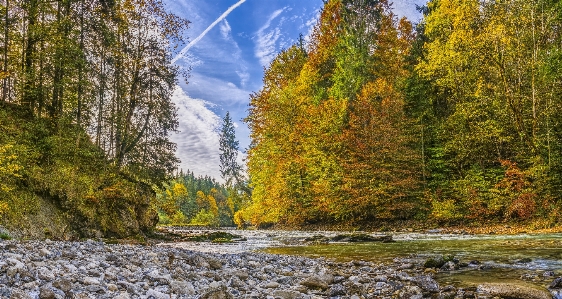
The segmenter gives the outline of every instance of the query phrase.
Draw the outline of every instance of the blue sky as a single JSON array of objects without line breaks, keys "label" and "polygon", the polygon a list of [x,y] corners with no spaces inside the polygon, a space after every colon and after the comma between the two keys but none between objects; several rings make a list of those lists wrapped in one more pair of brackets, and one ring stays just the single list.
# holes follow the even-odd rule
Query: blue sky
[{"label": "blue sky", "polygon": [[[299,34],[308,35],[318,16],[323,4],[322,0],[175,0],[165,0],[168,8],[172,12],[191,21],[191,26],[186,33],[189,38],[189,43],[175,52],[174,63],[183,68],[191,67],[190,77],[187,84],[180,82],[174,93],[173,99],[179,109],[179,133],[173,135],[172,140],[178,144],[177,155],[181,161],[180,168],[193,171],[198,175],[207,175],[220,179],[219,164],[219,146],[217,129],[223,116],[229,111],[235,123],[237,139],[240,143],[240,163],[250,142],[248,128],[241,120],[246,117],[250,94],[259,90],[262,85],[263,70],[280,50],[288,47],[298,40]],[[416,5],[424,4],[425,0],[397,0],[394,4],[395,12],[400,16],[404,15],[415,21],[419,20],[419,15],[415,9]]]}]

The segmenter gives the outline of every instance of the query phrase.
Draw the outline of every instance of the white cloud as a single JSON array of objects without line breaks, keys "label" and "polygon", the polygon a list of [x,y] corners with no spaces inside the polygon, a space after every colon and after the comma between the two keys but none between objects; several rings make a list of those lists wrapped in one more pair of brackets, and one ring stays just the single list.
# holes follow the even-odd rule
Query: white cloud
[{"label": "white cloud", "polygon": [[231,28],[227,20],[225,19],[224,19],[221,24],[220,27],[220,31],[223,38],[223,39],[227,40],[231,39],[230,35],[231,31]]},{"label": "white cloud", "polygon": [[215,103],[229,104],[242,103],[247,103],[249,99],[250,91],[238,87],[234,83],[217,78],[210,77],[193,71],[187,90],[192,94],[204,94],[206,99],[210,99]]},{"label": "white cloud", "polygon": [[[172,99],[178,108],[179,132],[172,135],[171,140],[177,144],[176,156],[181,160],[180,167],[184,172],[189,169],[197,175],[208,176],[214,177],[217,181],[222,182],[220,175],[220,151],[218,130],[221,124],[222,119],[208,108],[216,106],[209,102],[199,99],[192,98],[188,95],[178,86],[177,86],[173,94]],[[238,150],[238,163],[243,166],[246,154]],[[234,121],[235,128],[239,128],[240,124]]]},{"label": "white cloud", "polygon": [[236,71],[236,73],[239,77],[240,79],[240,83],[241,87],[245,88],[247,84],[250,79],[250,75],[247,70],[247,67],[243,65],[241,65],[241,71]]},{"label": "white cloud", "polygon": [[268,30],[271,25],[271,22],[288,8],[284,8],[275,11],[271,14],[269,18],[263,26],[257,31],[256,36],[257,37],[255,51],[255,55],[259,60],[262,66],[267,66],[275,57],[277,53],[277,49],[276,44],[277,40],[281,37],[281,31],[278,25],[272,29]]},{"label": "white cloud", "polygon": [[177,150],[176,155],[181,160],[180,167],[184,171],[188,169],[192,171],[197,175],[207,175],[220,179],[219,142],[219,138],[216,132],[220,122],[220,118],[208,108],[213,105],[206,101],[189,97],[180,87],[176,87],[174,92],[172,98],[178,109],[179,128],[180,132],[172,135],[171,140],[177,144]]}]

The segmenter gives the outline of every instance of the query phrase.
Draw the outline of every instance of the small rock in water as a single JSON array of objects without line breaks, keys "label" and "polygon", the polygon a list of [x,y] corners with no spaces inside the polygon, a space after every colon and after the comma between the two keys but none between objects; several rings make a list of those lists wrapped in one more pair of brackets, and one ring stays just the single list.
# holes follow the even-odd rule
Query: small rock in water
[{"label": "small rock in water", "polygon": [[553,280],[551,284],[550,283],[549,288],[554,289],[561,289],[562,287],[562,277],[557,277],[557,278]]},{"label": "small rock in water", "polygon": [[459,266],[452,261],[447,261],[441,268],[440,266],[440,270],[445,271],[451,271],[458,270]]},{"label": "small rock in water", "polygon": [[530,258],[523,258],[521,259],[516,261],[516,263],[528,263],[532,262],[532,259]]},{"label": "small rock in water", "polygon": [[421,288],[426,291],[434,293],[438,293],[439,291],[439,286],[438,284],[432,277],[428,276],[421,276],[414,278],[412,281]]}]

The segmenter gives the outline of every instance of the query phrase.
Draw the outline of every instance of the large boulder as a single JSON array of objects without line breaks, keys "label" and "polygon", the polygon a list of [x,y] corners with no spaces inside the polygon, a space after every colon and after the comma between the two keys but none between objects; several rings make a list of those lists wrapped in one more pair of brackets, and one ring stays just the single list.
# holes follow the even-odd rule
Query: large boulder
[{"label": "large boulder", "polygon": [[494,283],[486,283],[478,286],[477,291],[481,293],[487,294],[491,296],[495,296],[503,298],[518,299],[552,299],[551,294],[545,289],[541,289],[535,286],[527,284]]}]

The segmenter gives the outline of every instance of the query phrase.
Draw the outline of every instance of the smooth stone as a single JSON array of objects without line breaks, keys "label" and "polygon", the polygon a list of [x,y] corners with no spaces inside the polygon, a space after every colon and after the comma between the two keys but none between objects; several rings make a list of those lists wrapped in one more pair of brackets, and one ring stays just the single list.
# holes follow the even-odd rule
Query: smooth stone
[{"label": "smooth stone", "polygon": [[67,292],[71,290],[72,286],[72,282],[69,279],[63,278],[58,280],[57,279],[54,283],[53,281],[53,286],[63,291],[63,292]]},{"label": "smooth stone", "polygon": [[53,272],[46,268],[40,267],[37,272],[38,276],[41,280],[49,281],[53,281],[55,278],[55,276]]},{"label": "smooth stone", "polygon": [[298,298],[301,294],[300,292],[289,290],[276,290],[273,292],[273,296],[276,298],[285,299],[294,299]]},{"label": "smooth stone", "polygon": [[487,284],[482,284],[477,287],[478,292],[490,294],[492,296],[493,296],[522,299],[552,299],[552,295],[546,290],[542,290],[537,288],[533,286],[520,284],[496,283],[485,283]]},{"label": "smooth stone", "polygon": [[33,299],[29,294],[21,290],[17,289],[12,289],[12,293],[11,294],[10,299]]},{"label": "smooth stone", "polygon": [[307,278],[300,282],[300,284],[310,289],[315,289],[326,290],[328,287],[328,285],[321,277],[314,275]]},{"label": "smooth stone", "polygon": [[277,288],[281,285],[279,283],[275,282],[270,282],[266,284],[265,285],[264,287],[269,289],[273,288]]},{"label": "smooth stone", "polygon": [[398,291],[398,298],[418,299],[422,299],[423,297],[422,289],[417,286],[406,286],[404,287]]},{"label": "smooth stone", "polygon": [[99,285],[100,283],[101,282],[97,279],[92,277],[86,277],[83,279],[83,283],[87,285]]},{"label": "smooth stone", "polygon": [[415,284],[422,288],[422,290],[427,291],[433,293],[438,293],[439,291],[439,286],[438,284],[432,277],[428,276],[418,276],[411,280],[415,283]]},{"label": "smooth stone", "polygon": [[330,296],[332,297],[346,295],[347,292],[345,286],[344,286],[340,284],[335,284],[334,286],[333,284],[330,290]]},{"label": "smooth stone", "polygon": [[131,298],[129,294],[127,292],[123,292],[118,295],[113,298],[115,299],[129,299]]},{"label": "smooth stone", "polygon": [[107,284],[107,287],[109,291],[114,292],[118,290],[118,286],[114,284]]},{"label": "smooth stone", "polygon": [[234,299],[234,297],[227,290],[226,286],[222,285],[218,286],[220,287],[215,288],[211,287],[206,289],[203,293],[200,298],[203,299]]},{"label": "smooth stone", "polygon": [[55,299],[55,293],[50,289],[46,287],[42,287],[40,290],[39,297],[41,299]]},{"label": "smooth stone", "polygon": [[244,280],[248,279],[249,275],[248,272],[244,271],[235,271],[231,274],[237,277],[242,280]]},{"label": "smooth stone", "polygon": [[555,289],[562,288],[562,277],[558,277],[556,278],[555,278],[549,286],[549,288]]},{"label": "smooth stone", "polygon": [[153,289],[149,289],[146,293],[146,297],[148,298],[153,297],[156,299],[170,299],[170,295],[157,291]]},{"label": "smooth stone", "polygon": [[39,255],[44,257],[45,256],[53,255],[51,254],[53,253],[45,248],[41,248],[39,251]]}]

